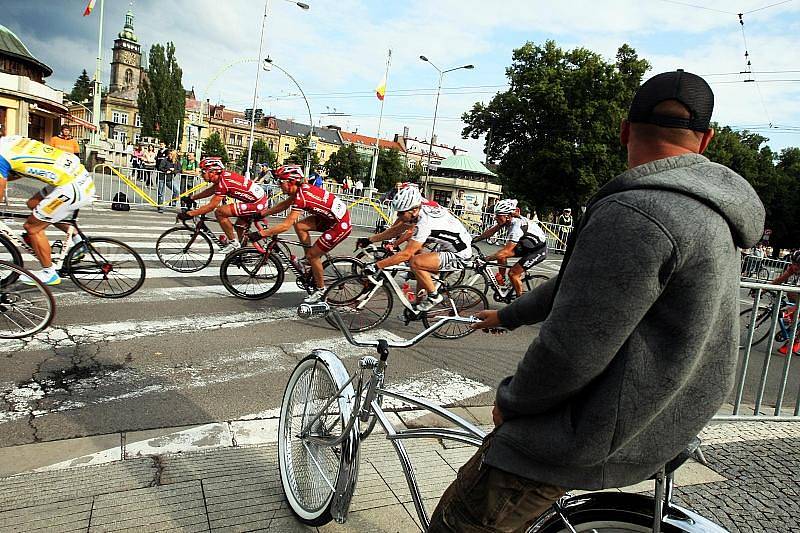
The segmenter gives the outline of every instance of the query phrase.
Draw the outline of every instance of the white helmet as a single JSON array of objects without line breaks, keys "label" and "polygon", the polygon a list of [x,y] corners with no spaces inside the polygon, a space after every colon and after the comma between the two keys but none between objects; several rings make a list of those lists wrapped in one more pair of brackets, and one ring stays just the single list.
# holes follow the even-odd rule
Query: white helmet
[{"label": "white helmet", "polygon": [[496,215],[508,215],[512,214],[516,211],[518,202],[516,199],[505,199],[500,201],[495,204],[494,213]]},{"label": "white helmet", "polygon": [[410,186],[402,188],[397,192],[392,201],[392,208],[396,211],[401,212],[410,210],[415,208],[421,206],[423,199],[421,193],[417,187]]}]

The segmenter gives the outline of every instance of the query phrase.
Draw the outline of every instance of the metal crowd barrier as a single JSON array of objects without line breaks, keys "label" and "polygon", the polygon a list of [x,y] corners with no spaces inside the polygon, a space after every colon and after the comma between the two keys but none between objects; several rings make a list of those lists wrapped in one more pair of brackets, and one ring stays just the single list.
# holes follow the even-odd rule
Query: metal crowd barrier
[{"label": "metal crowd barrier", "polygon": [[760,257],[749,254],[742,257],[741,268],[741,275],[743,279],[751,280],[766,281],[772,280],[782,274],[791,263],[786,261],[764,257]]},{"label": "metal crowd barrier", "polygon": [[730,398],[731,413],[716,415],[715,420],[800,420],[800,367],[795,359],[800,356],[791,350],[785,355],[778,353],[781,346],[793,347],[798,336],[798,314],[789,320],[785,312],[789,303],[784,303],[786,298],[800,298],[800,287],[742,281],[740,285],[742,308],[739,315],[740,331],[737,373],[735,385]]},{"label": "metal crowd barrier", "polygon": [[128,204],[132,207],[167,207],[177,205],[179,196],[184,196],[203,188],[205,184],[199,176],[184,174],[170,176],[155,170],[140,169],[129,167],[114,167],[104,164],[94,166],[92,173],[96,189],[96,203],[109,204],[115,201],[119,192],[124,194]]}]

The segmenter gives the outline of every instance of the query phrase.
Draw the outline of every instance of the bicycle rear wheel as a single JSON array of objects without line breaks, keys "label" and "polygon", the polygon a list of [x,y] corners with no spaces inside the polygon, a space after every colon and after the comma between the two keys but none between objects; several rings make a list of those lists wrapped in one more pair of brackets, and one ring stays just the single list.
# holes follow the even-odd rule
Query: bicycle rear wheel
[{"label": "bicycle rear wheel", "polygon": [[[327,303],[338,311],[344,323],[350,332],[362,332],[376,327],[387,319],[393,306],[393,297],[391,291],[383,284],[377,286],[363,276],[356,275],[345,277],[330,285],[325,293],[324,298]],[[332,326],[337,327],[332,318],[326,315],[326,319]]]},{"label": "bicycle rear wheel", "polygon": [[213,246],[209,238],[203,233],[196,233],[191,228],[177,227],[165,231],[158,239],[156,245],[156,253],[162,264],[171,269],[178,272],[188,273],[200,271],[210,263],[214,253]]},{"label": "bicycle rear wheel", "polygon": [[[347,374],[340,362],[332,368],[318,355],[312,354],[300,361],[290,376],[282,401],[279,421],[278,446],[279,471],[284,492],[291,509],[303,523],[313,526],[320,526],[332,520],[331,508],[345,457],[349,459],[355,467],[353,474],[357,472],[358,456],[357,447],[354,455],[349,453],[355,443],[351,441],[353,434],[343,437],[342,433],[345,429],[351,415],[350,404],[354,396],[352,385],[344,386],[348,379]],[[307,435],[331,441],[342,440],[334,446],[326,446],[306,440]],[[337,397],[337,393],[343,388],[343,393]]]},{"label": "bicycle rear wheel", "polygon": [[[772,307],[768,308],[760,308],[757,312],[753,335],[752,345],[753,347],[763,342],[769,334],[771,327],[771,323]],[[743,310],[740,314],[740,335],[739,348],[743,350],[746,346],[751,326],[752,314],[753,308]],[[776,330],[780,333],[780,328]]]},{"label": "bicycle rear wheel", "polygon": [[229,292],[239,298],[253,300],[261,299],[271,296],[279,289],[283,282],[285,273],[283,266],[276,256],[263,253],[254,248],[244,248],[227,255],[220,268],[220,275],[222,283]]},{"label": "bicycle rear wheel", "polygon": [[548,276],[544,275],[536,274],[532,274],[526,273],[524,280],[527,292],[541,285],[550,279]]},{"label": "bicycle rear wheel", "polygon": [[49,326],[55,316],[55,301],[49,289],[34,276],[17,265],[4,261],[0,261],[0,279],[11,279],[12,275],[16,281],[22,274],[32,279],[32,284],[24,284],[18,281],[4,283],[0,288],[0,339],[17,339],[31,336]]},{"label": "bicycle rear wheel", "polygon": [[[21,267],[23,266],[23,259],[21,253],[14,243],[3,235],[0,235],[0,261],[4,261]],[[11,269],[3,271],[0,275],[0,287],[6,286],[5,284],[14,282],[18,279],[19,275],[18,271]]]},{"label": "bicycle rear wheel", "polygon": [[[443,300],[422,316],[423,323],[426,328],[441,318],[456,316],[470,316],[480,311],[488,309],[488,301],[485,295],[473,287],[460,285],[448,289]],[[436,337],[447,339],[457,339],[468,335],[474,331],[469,324],[454,323],[443,326],[432,334]]]},{"label": "bicycle rear wheel", "polygon": [[64,261],[62,271],[66,271],[72,281],[83,290],[93,295],[104,298],[121,298],[134,293],[141,287],[145,279],[145,265],[138,253],[125,243],[109,238],[89,238],[72,247]]}]

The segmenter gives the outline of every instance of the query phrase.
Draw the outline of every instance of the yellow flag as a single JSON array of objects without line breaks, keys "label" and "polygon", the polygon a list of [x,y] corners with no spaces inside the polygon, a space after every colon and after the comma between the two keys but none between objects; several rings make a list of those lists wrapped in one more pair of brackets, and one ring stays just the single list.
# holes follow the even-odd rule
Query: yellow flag
[{"label": "yellow flag", "polygon": [[386,89],[386,77],[384,76],[379,84],[376,89],[376,95],[379,100],[383,101],[385,97]]},{"label": "yellow flag", "polygon": [[93,9],[96,2],[96,0],[89,0],[88,4],[87,5],[83,14],[83,16],[87,16],[90,15]]}]

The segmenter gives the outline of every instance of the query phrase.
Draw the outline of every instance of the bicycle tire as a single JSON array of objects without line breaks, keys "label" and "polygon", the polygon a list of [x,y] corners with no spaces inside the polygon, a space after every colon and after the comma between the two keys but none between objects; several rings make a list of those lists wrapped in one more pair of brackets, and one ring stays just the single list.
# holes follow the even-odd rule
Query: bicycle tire
[{"label": "bicycle tire", "polygon": [[[50,289],[29,272],[16,264],[5,261],[0,261],[0,275],[4,279],[10,278],[9,272],[14,272],[14,280],[3,284],[0,288],[0,339],[18,339],[32,336],[48,327],[53,321],[55,314],[55,301]],[[32,284],[24,284],[17,279],[23,275],[30,277]]]},{"label": "bicycle tire", "polygon": [[476,271],[475,269],[471,268],[469,269],[472,274],[465,274],[465,278],[463,281],[462,285],[470,286],[480,291],[485,295],[488,295],[489,288],[492,286],[485,272]]},{"label": "bicycle tire", "polygon": [[760,267],[762,268],[759,268],[756,274],[757,279],[761,281],[768,281],[770,278],[770,274],[769,270],[765,267]]},{"label": "bicycle tire", "polygon": [[[432,322],[436,322],[440,318],[452,316],[469,316],[481,311],[488,309],[489,305],[486,296],[476,288],[463,285],[448,288],[443,300],[422,316],[424,327],[428,328]],[[469,324],[454,323],[446,325],[434,332],[433,336],[444,339],[456,339],[464,337],[470,334],[474,331]]]},{"label": "bicycle tire", "polygon": [[444,272],[439,274],[441,281],[445,283],[449,286],[456,286],[462,284],[466,273],[467,267],[463,267],[456,270]]},{"label": "bicycle tire", "polygon": [[524,280],[526,291],[530,291],[534,289],[542,284],[546,282],[550,279],[548,276],[539,274],[530,274],[526,273]]},{"label": "bicycle tire", "polygon": [[143,260],[133,248],[122,242],[115,239],[90,237],[71,248],[66,257],[62,269],[79,288],[95,296],[112,299],[126,297],[137,291],[145,281],[146,269]]},{"label": "bicycle tire", "polygon": [[[755,328],[753,335],[752,348],[765,341],[769,334],[771,327],[772,306],[768,308],[759,308],[756,319]],[[753,308],[743,310],[740,314],[740,332],[739,349],[745,349],[750,329],[751,319]]]},{"label": "bicycle tire", "polygon": [[323,271],[325,287],[344,277],[360,274],[362,272],[364,263],[354,258],[348,257],[333,257],[323,261]]},{"label": "bicycle tire", "polygon": [[159,260],[164,266],[176,272],[187,273],[197,272],[208,266],[213,259],[214,247],[208,236],[203,233],[195,234],[194,230],[184,227],[176,227],[167,230],[160,235],[156,243],[156,253]]},{"label": "bicycle tire", "polygon": [[273,255],[263,253],[254,248],[242,248],[226,256],[220,267],[220,276],[222,283],[231,294],[242,299],[253,300],[264,299],[274,294],[284,284],[285,270],[279,259]]},{"label": "bicycle tire", "polygon": [[[324,295],[324,300],[339,312],[342,320],[350,332],[363,332],[378,326],[388,318],[393,306],[393,294],[384,283],[377,287],[364,276],[356,275],[342,278],[328,287]],[[326,315],[326,319],[331,326],[337,327],[332,317]]]},{"label": "bicycle tire", "polygon": [[[4,261],[18,266],[19,267],[24,267],[23,257],[20,251],[13,242],[3,235],[0,235],[0,261]],[[18,278],[20,274],[16,271],[8,270],[4,275],[0,277],[0,287],[15,282]]]},{"label": "bicycle tire", "polygon": [[[312,428],[317,437],[329,437],[333,440],[340,438],[352,414],[348,400],[355,398],[352,385],[345,386],[347,374],[340,362],[338,372],[329,368],[327,361],[313,353],[299,362],[290,376],[282,399],[278,433],[278,453],[279,473],[285,496],[290,508],[300,521],[311,526],[320,526],[331,521],[333,517],[331,510],[335,493],[331,486],[335,487],[342,471],[344,458],[351,447],[352,433],[336,446],[327,447],[300,439],[309,415],[322,414]],[[340,389],[344,389],[338,400],[325,405]],[[357,447],[353,464],[358,465]],[[354,483],[349,490],[354,490]]]}]

